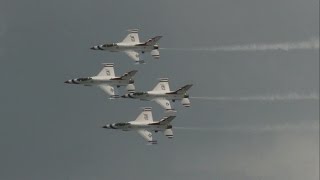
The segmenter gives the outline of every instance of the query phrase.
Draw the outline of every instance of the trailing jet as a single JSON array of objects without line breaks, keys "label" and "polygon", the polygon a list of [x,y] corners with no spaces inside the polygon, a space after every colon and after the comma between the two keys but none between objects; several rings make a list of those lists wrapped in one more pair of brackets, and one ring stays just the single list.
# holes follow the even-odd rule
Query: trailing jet
[{"label": "trailing jet", "polygon": [[118,87],[122,86],[126,86],[128,92],[134,92],[135,90],[134,82],[133,77],[137,72],[137,70],[133,70],[124,74],[120,77],[116,77],[114,71],[114,64],[112,63],[103,63],[103,68],[97,76],[82,78],[71,79],[66,81],[65,82],[65,83],[70,84],[80,84],[85,86],[89,86],[96,85],[102,89],[105,92],[110,95],[110,99],[119,98],[119,96],[115,91],[114,86]]},{"label": "trailing jet", "polygon": [[176,116],[176,111],[168,111],[166,112],[166,116],[164,117],[159,121],[153,121],[152,110],[151,108],[144,108],[143,112],[136,118],[136,120],[124,123],[118,123],[108,124],[104,126],[103,127],[103,128],[110,129],[117,129],[125,131],[129,131],[134,130],[138,132],[149,144],[157,144],[157,140],[154,140],[152,136],[152,132],[156,132],[161,131],[163,132],[165,136],[171,139],[173,138],[173,134],[171,122]]},{"label": "trailing jet", "polygon": [[124,52],[137,63],[141,64],[145,62],[144,61],[140,59],[140,52],[142,53],[146,52],[150,52],[154,59],[159,59],[160,57],[159,51],[159,47],[156,43],[163,37],[161,36],[157,36],[148,40],[145,42],[140,42],[138,34],[138,29],[133,29],[129,30],[129,34],[126,36],[122,42],[107,44],[97,45],[90,48],[93,50],[104,50],[112,52]]},{"label": "trailing jet", "polygon": [[125,98],[130,98],[143,100],[150,101],[154,101],[159,104],[164,108],[167,110],[173,109],[171,108],[170,99],[174,102],[177,100],[181,100],[182,105],[186,107],[190,107],[190,103],[189,96],[187,92],[192,86],[192,84],[190,84],[186,85],[175,91],[170,91],[168,80],[168,78],[161,78],[159,82],[154,88],[152,91],[142,92],[130,92],[120,97]]}]

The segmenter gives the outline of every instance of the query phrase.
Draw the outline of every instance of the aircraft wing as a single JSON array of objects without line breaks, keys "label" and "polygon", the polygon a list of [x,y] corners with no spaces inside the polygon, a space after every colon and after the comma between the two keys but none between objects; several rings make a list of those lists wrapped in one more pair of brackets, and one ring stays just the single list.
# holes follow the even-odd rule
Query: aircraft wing
[{"label": "aircraft wing", "polygon": [[101,84],[103,85],[98,85],[103,91],[109,95],[110,95],[110,98],[118,98],[119,96],[120,95],[116,95],[114,87],[111,86],[107,84]]},{"label": "aircraft wing", "polygon": [[127,55],[135,61],[138,62],[140,61],[139,53],[135,51],[131,50],[126,50],[128,51],[124,51]]},{"label": "aircraft wing", "polygon": [[139,129],[141,130],[137,130],[138,134],[139,134],[147,141],[149,142],[147,143],[153,144],[157,144],[157,141],[155,140],[153,140],[152,135],[152,133],[144,129]]},{"label": "aircraft wing", "polygon": [[172,109],[171,106],[170,101],[166,99],[162,98],[157,98],[152,101],[154,101],[160,105],[165,109],[168,110]]}]

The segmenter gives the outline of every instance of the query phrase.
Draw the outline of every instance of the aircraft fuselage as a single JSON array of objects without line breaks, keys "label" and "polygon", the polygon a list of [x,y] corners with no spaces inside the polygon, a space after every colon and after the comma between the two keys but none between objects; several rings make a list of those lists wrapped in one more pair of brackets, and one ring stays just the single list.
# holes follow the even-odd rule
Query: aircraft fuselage
[{"label": "aircraft fuselage", "polygon": [[132,50],[135,51],[143,52],[147,52],[151,51],[155,49],[158,49],[158,46],[156,45],[149,46],[151,45],[136,44],[118,43],[113,43],[111,44],[107,44],[94,46],[90,49],[97,50],[104,50],[112,52],[116,52]]},{"label": "aircraft fuselage", "polygon": [[168,100],[180,100],[184,98],[186,98],[189,96],[186,94],[174,94],[166,93],[151,91],[146,91],[148,92],[143,92],[129,93],[121,97],[126,98],[130,98],[144,100],[150,100],[158,98],[164,98]]},{"label": "aircraft fuselage", "polygon": [[134,83],[134,80],[132,79],[126,80],[128,79],[117,79],[117,77],[112,78],[108,78],[100,76],[96,76],[92,77],[82,78],[70,79],[72,80],[65,81],[65,83],[72,84],[81,84],[86,86],[95,85],[107,84],[112,85],[119,86],[123,86]]},{"label": "aircraft fuselage", "polygon": [[172,128],[172,125],[170,124],[161,125],[156,123],[149,124],[144,123],[138,122],[131,121],[133,122],[123,123],[118,123],[108,124],[104,126],[103,127],[103,128],[110,129],[117,129],[125,131],[135,130],[144,129],[150,131],[164,131],[164,130]]}]

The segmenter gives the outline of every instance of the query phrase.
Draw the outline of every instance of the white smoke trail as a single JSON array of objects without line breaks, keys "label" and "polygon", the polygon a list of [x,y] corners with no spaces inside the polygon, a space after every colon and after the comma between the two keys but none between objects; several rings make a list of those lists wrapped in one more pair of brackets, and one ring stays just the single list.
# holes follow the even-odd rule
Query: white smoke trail
[{"label": "white smoke trail", "polygon": [[318,120],[311,123],[302,123],[292,124],[294,123],[289,124],[289,123],[273,125],[247,126],[243,126],[223,127],[173,127],[174,129],[179,130],[195,131],[199,131],[208,132],[206,131],[213,132],[239,132],[256,133],[273,132],[292,131],[296,132],[305,131],[319,131],[319,120]]},{"label": "white smoke trail", "polygon": [[318,101],[319,99],[319,95],[315,93],[309,94],[305,94],[289,93],[291,94],[283,95],[278,95],[260,96],[255,96],[237,97],[231,97],[227,96],[223,97],[197,97],[193,96],[189,98],[196,99],[206,100],[221,101],[289,101],[308,100],[314,100]]},{"label": "white smoke trail", "polygon": [[313,37],[306,41],[296,42],[291,42],[273,43],[269,44],[265,43],[258,43],[239,45],[219,46],[214,47],[210,47],[190,48],[160,48],[166,50],[189,51],[205,51],[222,52],[226,52],[247,51],[261,51],[282,50],[286,51],[295,50],[306,50],[319,49],[319,37]]}]

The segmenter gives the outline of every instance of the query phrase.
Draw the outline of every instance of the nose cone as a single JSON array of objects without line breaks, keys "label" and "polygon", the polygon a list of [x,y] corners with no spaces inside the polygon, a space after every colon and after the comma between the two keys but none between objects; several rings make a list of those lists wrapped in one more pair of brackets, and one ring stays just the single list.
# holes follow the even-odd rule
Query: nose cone
[{"label": "nose cone", "polygon": [[70,84],[71,82],[71,80],[68,80],[63,83]]},{"label": "nose cone", "polygon": [[108,128],[108,126],[106,125],[101,128]]},{"label": "nose cone", "polygon": [[92,50],[105,50],[105,46],[103,45],[97,45],[90,48]]},{"label": "nose cone", "polygon": [[127,98],[127,95],[123,95],[120,97],[124,98]]}]

